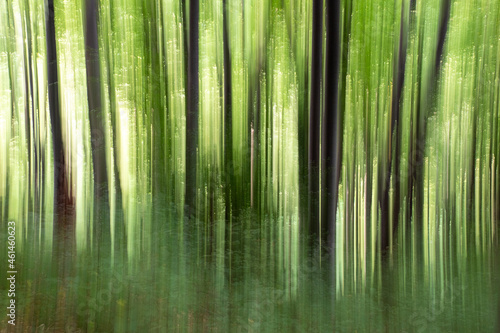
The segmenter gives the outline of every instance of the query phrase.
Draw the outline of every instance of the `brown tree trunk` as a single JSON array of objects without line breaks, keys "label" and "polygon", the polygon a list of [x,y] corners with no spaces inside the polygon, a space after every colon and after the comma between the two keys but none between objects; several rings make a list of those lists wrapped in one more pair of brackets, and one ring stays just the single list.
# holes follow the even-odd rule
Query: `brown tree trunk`
[{"label": "brown tree trunk", "polygon": [[67,285],[67,279],[72,273],[75,248],[75,219],[74,200],[67,172],[63,143],[58,94],[58,79],[54,16],[54,7],[53,0],[48,0],[47,12],[47,33],[46,37],[47,47],[48,87],[50,115],[53,139],[54,169],[54,190],[55,208],[53,240],[53,272],[58,279],[56,330],[61,329],[72,320],[72,305],[70,291]]}]

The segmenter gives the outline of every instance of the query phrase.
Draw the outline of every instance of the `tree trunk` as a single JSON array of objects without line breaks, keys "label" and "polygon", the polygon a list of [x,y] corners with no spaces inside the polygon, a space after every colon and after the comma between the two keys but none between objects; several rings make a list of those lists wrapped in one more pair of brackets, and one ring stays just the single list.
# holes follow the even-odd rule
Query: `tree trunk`
[{"label": "tree trunk", "polygon": [[[392,214],[394,220],[392,228],[393,235],[395,234],[399,222],[400,200],[400,184],[399,180],[400,172],[400,165],[401,137],[399,117],[406,62],[407,38],[407,32],[405,18],[406,9],[403,1],[401,12],[400,32],[398,46],[398,56],[394,72],[392,100],[392,110],[391,127],[389,141],[389,149],[395,144],[395,153],[393,156],[391,149],[389,151],[388,166],[385,179],[383,183],[383,193],[380,197],[381,211],[381,249],[384,250],[389,244],[389,235],[390,231],[389,222],[389,196],[392,165],[394,161],[394,170],[393,179],[395,179],[394,191],[394,204]],[[393,137],[395,140],[394,144],[392,141]]]},{"label": "tree trunk", "polygon": [[[422,214],[423,206],[423,189],[424,185],[423,176],[423,166],[425,154],[425,143],[426,137],[427,121],[431,107],[431,103],[433,102],[438,81],[438,77],[441,65],[441,60],[444,49],[444,44],[447,31],[451,7],[451,0],[443,0],[441,5],[440,20],[438,30],[437,42],[435,58],[435,64],[431,75],[428,84],[421,83],[421,87],[428,86],[427,91],[420,91],[420,102],[417,107],[417,115],[418,119],[416,139],[416,150],[414,154],[415,161],[414,161],[412,177],[415,185],[415,208],[418,214]],[[470,191],[472,198],[474,189],[473,181],[474,177],[471,173],[469,184],[471,184],[472,191]]]},{"label": "tree trunk", "polygon": [[93,168],[95,187],[94,192],[98,200],[102,198],[105,194],[107,189],[107,180],[104,132],[103,120],[101,108],[101,95],[100,72],[98,43],[97,26],[97,0],[87,0],[85,3],[86,16],[85,14],[85,50],[87,78],[87,90],[89,109],[89,114],[91,137]]},{"label": "tree trunk", "polygon": [[53,245],[53,267],[59,279],[58,281],[56,330],[62,328],[72,314],[71,302],[66,299],[70,297],[67,278],[71,274],[72,268],[72,259],[75,252],[75,232],[74,228],[75,220],[75,214],[73,196],[70,190],[70,186],[67,171],[64,152],[60,114],[58,90],[58,75],[55,32],[54,15],[54,5],[53,0],[48,0],[47,7],[46,21],[47,31],[46,37],[47,47],[47,69],[48,83],[49,109],[53,140],[54,168],[54,201],[55,207],[54,214]]},{"label": "tree trunk", "polygon": [[53,140],[54,168],[54,175],[55,189],[54,193],[55,199],[55,203],[57,206],[71,202],[69,195],[64,152],[63,145],[61,122],[60,115],[58,91],[58,74],[56,48],[55,33],[53,0],[48,0],[47,29],[46,39],[47,45],[47,68],[48,86],[49,108],[52,132]]},{"label": "tree trunk", "polygon": [[186,104],[187,108],[186,127],[186,166],[185,213],[188,218],[194,214],[196,206],[196,195],[197,191],[196,187],[197,155],[198,131],[198,102],[199,96],[198,60],[199,54],[198,50],[199,20],[199,0],[190,0],[189,23],[189,42],[187,70],[187,99]]},{"label": "tree trunk", "polygon": [[225,180],[225,188],[226,220],[229,221],[232,205],[232,188],[231,188],[233,169],[233,159],[232,154],[233,150],[232,145],[232,99],[231,75],[232,75],[230,54],[228,38],[229,31],[228,30],[228,15],[227,0],[223,0],[223,26],[224,70],[224,148]]},{"label": "tree trunk", "polygon": [[335,237],[335,215],[337,204],[340,171],[342,131],[342,121],[338,106],[338,92],[340,57],[340,0],[331,0],[326,3],[326,47],[325,82],[323,124],[322,151],[322,175],[324,187],[322,191],[322,220],[321,228],[324,241],[330,240],[331,245]]},{"label": "tree trunk", "polygon": [[87,91],[89,111],[89,116],[91,136],[92,159],[93,165],[94,187],[95,202],[94,206],[95,216],[97,223],[95,230],[96,234],[96,239],[104,239],[108,240],[110,237],[110,230],[109,221],[103,221],[102,217],[109,211],[108,190],[105,135],[101,104],[101,92],[100,69],[97,24],[97,17],[98,13],[97,0],[87,0],[85,3],[85,18],[84,22],[85,32],[85,50],[87,82]]},{"label": "tree trunk", "polygon": [[308,208],[309,212],[310,233],[313,238],[319,234],[319,191],[320,187],[319,170],[320,163],[319,159],[320,155],[321,105],[322,57],[322,30],[323,0],[313,0],[312,43],[311,72],[310,97],[309,124],[308,178],[309,196]]}]

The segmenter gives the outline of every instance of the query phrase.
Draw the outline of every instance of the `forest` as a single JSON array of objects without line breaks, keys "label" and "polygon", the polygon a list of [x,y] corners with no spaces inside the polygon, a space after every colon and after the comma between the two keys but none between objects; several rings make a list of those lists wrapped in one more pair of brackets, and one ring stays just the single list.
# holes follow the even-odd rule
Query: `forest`
[{"label": "forest", "polygon": [[[11,0],[0,2],[0,308],[6,309],[0,320],[1,332],[334,332],[444,332],[500,331],[500,166],[500,1],[478,0]],[[15,321],[7,314],[15,300]]]}]

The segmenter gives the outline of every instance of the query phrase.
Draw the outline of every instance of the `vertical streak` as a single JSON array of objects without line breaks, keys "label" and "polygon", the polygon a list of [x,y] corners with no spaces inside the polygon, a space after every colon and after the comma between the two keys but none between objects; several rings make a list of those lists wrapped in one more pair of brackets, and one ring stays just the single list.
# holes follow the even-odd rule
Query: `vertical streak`
[{"label": "vertical streak", "polygon": [[338,92],[340,57],[340,0],[333,0],[326,3],[326,38],[325,87],[324,102],[322,148],[321,158],[322,160],[322,177],[324,180],[324,190],[322,190],[322,224],[321,226],[323,238],[329,237],[332,242],[335,236],[335,214],[337,205],[338,187],[340,173],[341,147],[342,111],[338,107]]},{"label": "vertical streak", "polygon": [[320,146],[320,125],[321,127],[320,110],[321,92],[322,52],[323,0],[313,0],[313,15],[311,73],[310,96],[309,125],[309,153],[308,151],[309,161],[308,179],[309,185],[309,204],[310,230],[311,234],[319,234],[319,228],[319,168]]},{"label": "vertical streak", "polygon": [[53,136],[54,172],[54,181],[55,185],[54,192],[55,204],[57,205],[61,203],[66,192],[64,184],[66,167],[65,168],[64,153],[62,143],[61,122],[59,108],[58,83],[57,55],[56,50],[54,15],[54,0],[48,0],[46,11],[46,27],[47,31],[46,35],[47,49],[47,67],[48,87],[49,105],[51,125]]},{"label": "vertical streak", "polygon": [[223,36],[224,78],[224,152],[225,180],[226,183],[225,188],[226,220],[229,221],[229,216],[231,209],[232,199],[231,201],[232,191],[231,187],[233,170],[233,161],[232,154],[233,150],[232,146],[232,99],[231,79],[232,71],[228,33],[229,35],[228,26],[228,7],[227,0],[223,0]]},{"label": "vertical streak", "polygon": [[187,94],[186,141],[186,183],[185,200],[186,218],[194,213],[196,202],[196,180],[197,158],[198,130],[198,119],[199,85],[198,70],[199,42],[198,38],[199,34],[199,0],[190,0],[189,23],[189,42],[187,72]]},{"label": "vertical streak", "polygon": [[[409,10],[406,5],[407,1],[403,0],[401,8],[400,31],[399,39],[397,69],[394,74],[395,82],[392,89],[396,89],[396,93],[393,93],[392,108],[394,114],[391,123],[391,135],[396,129],[395,140],[395,153],[393,157],[394,161],[395,192],[394,197],[393,217],[394,217],[393,233],[394,235],[398,227],[401,202],[400,194],[401,192],[400,165],[400,160],[402,140],[402,126],[400,120],[401,106],[403,102],[402,95],[404,84],[404,77],[406,68],[407,48],[408,39],[407,30],[407,14]],[[389,173],[391,168],[389,167]]]},{"label": "vertical streak", "polygon": [[87,85],[87,93],[89,108],[89,114],[91,138],[93,168],[94,174],[95,190],[94,192],[97,198],[101,198],[106,190],[107,178],[105,148],[104,139],[103,118],[101,112],[101,92],[99,56],[97,26],[97,0],[87,0],[85,3],[85,50],[86,63]]}]

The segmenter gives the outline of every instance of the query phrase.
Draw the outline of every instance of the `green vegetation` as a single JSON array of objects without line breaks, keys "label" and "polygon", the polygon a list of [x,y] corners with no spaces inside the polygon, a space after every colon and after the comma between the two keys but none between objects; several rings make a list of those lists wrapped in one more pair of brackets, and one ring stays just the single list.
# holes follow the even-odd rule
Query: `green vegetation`
[{"label": "green vegetation", "polygon": [[[429,328],[448,331],[494,331],[498,314],[500,189],[500,3],[484,0],[407,0],[339,1],[133,0],[16,0],[0,2],[0,240],[6,245],[8,221],[16,221],[16,261],[18,265],[18,324],[12,331],[61,331],[75,329],[86,331],[333,331],[425,331]],[[6,246],[0,247],[0,261],[7,261]],[[1,279],[2,296],[8,290],[6,279]],[[8,325],[6,317],[0,320],[2,329]],[[0,308],[9,300],[1,296]]]}]

